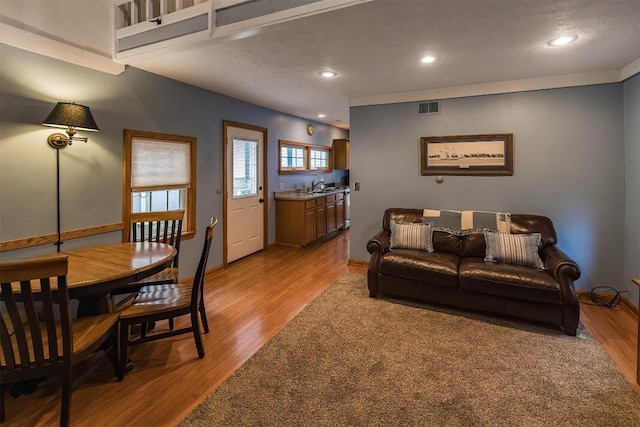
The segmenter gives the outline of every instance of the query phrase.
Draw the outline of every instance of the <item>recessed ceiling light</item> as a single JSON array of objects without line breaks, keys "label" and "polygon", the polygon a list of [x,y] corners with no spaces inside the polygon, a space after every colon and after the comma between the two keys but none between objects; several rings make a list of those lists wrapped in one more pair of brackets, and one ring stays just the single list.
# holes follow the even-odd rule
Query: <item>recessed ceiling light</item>
[{"label": "recessed ceiling light", "polygon": [[332,78],[337,76],[337,72],[327,70],[319,73],[319,75],[325,78]]},{"label": "recessed ceiling light", "polygon": [[426,56],[421,59],[422,64],[423,63],[431,63],[435,61],[437,59],[433,56]]},{"label": "recessed ceiling light", "polygon": [[317,117],[321,118],[325,118],[326,116],[327,115],[322,113],[317,115],[319,116]]},{"label": "recessed ceiling light", "polygon": [[575,41],[579,37],[576,35],[565,35],[567,36],[563,36],[555,38],[546,43],[550,46],[561,46],[566,45]]}]

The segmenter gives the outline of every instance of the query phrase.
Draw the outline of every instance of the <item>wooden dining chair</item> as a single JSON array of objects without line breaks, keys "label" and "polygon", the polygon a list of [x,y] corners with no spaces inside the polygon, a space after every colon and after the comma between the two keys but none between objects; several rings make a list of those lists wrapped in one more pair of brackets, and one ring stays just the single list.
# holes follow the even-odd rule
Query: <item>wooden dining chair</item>
[{"label": "wooden dining chair", "polygon": [[[152,212],[131,213],[131,227],[128,242],[140,242],[145,241],[168,244],[176,248],[176,255],[173,260],[171,266],[138,282],[131,283],[131,295],[140,292],[156,292],[155,286],[167,284],[177,283],[179,278],[179,271],[178,267],[184,210],[172,210],[168,211]],[[130,302],[131,298],[125,298],[118,301],[113,297],[112,302],[116,310]],[[142,324],[140,330],[143,336],[151,326]],[[170,329],[173,329],[173,319],[168,319]]]},{"label": "wooden dining chair", "polygon": [[[128,357],[128,347],[177,335],[187,333],[193,334],[199,358],[204,358],[205,353],[200,330],[199,319],[199,312],[203,323],[206,323],[206,316],[203,299],[203,289],[205,273],[214,231],[217,224],[217,219],[213,218],[210,225],[206,229],[205,238],[200,260],[195,275],[191,284],[185,284],[175,283],[162,286],[158,285],[155,291],[139,293],[132,304],[120,312],[119,364],[118,377],[119,382],[124,378]],[[179,317],[185,315],[190,315],[190,326],[175,330],[171,329],[163,332],[155,332],[146,335],[134,336],[130,333],[131,326],[141,324]]]},{"label": "wooden dining chair", "polygon": [[[72,384],[72,372],[74,367],[80,363],[109,353],[110,347],[115,349],[118,313],[100,315],[72,320],[66,276],[68,267],[67,255],[4,263],[0,264],[0,307],[4,312],[0,319],[0,385],[12,384],[26,380],[62,374],[62,395],[60,425],[69,426],[70,416],[71,394],[78,381]],[[0,392],[0,422],[5,420],[4,394]],[[80,380],[101,365],[97,363],[86,362],[91,368]],[[112,361],[116,368],[115,358],[118,353],[112,352]],[[106,353],[96,351],[102,348]]]}]

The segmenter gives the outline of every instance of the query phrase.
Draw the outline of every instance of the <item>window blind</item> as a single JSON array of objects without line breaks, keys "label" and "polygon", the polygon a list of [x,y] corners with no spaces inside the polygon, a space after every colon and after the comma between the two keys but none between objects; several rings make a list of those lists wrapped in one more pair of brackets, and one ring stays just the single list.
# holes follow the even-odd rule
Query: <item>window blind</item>
[{"label": "window blind", "polygon": [[156,189],[181,188],[190,188],[190,178],[191,144],[177,141],[168,141],[133,138],[132,142],[131,183],[133,191],[140,191]]},{"label": "window blind", "polygon": [[257,194],[257,156],[258,142],[254,141],[238,139],[233,138],[233,196],[248,196]]}]

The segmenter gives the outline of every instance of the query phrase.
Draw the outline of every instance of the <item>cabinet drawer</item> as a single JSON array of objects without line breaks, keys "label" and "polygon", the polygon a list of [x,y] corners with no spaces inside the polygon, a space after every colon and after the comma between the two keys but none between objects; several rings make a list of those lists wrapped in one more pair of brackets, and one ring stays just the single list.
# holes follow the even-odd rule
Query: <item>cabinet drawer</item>
[{"label": "cabinet drawer", "polygon": [[316,206],[324,206],[325,204],[325,197],[322,197],[315,199]]},{"label": "cabinet drawer", "polygon": [[344,198],[344,193],[340,192],[335,195],[336,199],[336,201],[343,200]]},{"label": "cabinet drawer", "polygon": [[326,204],[333,203],[336,201],[336,195],[330,195],[326,196]]},{"label": "cabinet drawer", "polygon": [[305,201],[305,209],[315,208],[316,204],[316,200],[315,199],[313,200],[309,200]]}]

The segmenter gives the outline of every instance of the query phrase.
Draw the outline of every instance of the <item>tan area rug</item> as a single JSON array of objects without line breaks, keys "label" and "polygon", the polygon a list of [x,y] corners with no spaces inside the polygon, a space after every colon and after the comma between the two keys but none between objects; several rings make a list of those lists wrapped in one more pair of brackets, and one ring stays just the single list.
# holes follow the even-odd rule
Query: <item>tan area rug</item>
[{"label": "tan area rug", "polygon": [[346,273],[328,288],[180,423],[184,426],[640,426],[640,398],[592,336],[581,326],[576,339],[556,330],[487,316],[368,297],[365,276]]}]

